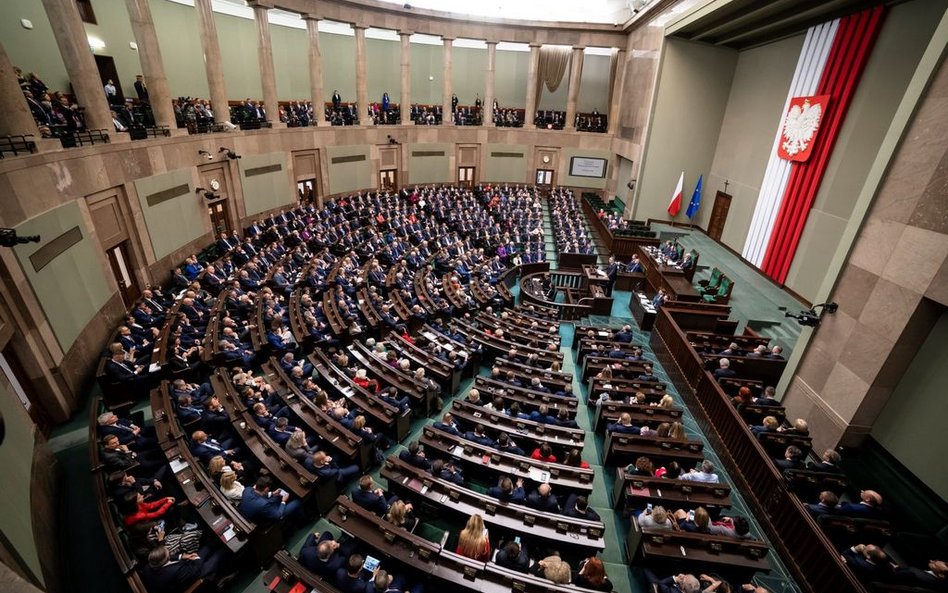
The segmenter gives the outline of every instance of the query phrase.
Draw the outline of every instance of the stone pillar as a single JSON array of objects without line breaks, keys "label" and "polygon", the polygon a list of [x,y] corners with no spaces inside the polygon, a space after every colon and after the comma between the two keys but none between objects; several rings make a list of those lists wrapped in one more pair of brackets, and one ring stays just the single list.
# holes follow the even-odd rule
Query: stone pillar
[{"label": "stone pillar", "polygon": [[195,8],[197,13],[201,40],[213,114],[216,123],[230,122],[230,115],[226,86],[223,73],[221,54],[216,26],[211,5],[211,0],[195,0]]},{"label": "stone pillar", "polygon": [[412,123],[411,115],[410,70],[410,40],[411,32],[403,31],[399,31],[401,43],[401,83],[400,114],[401,124],[408,125]]},{"label": "stone pillar", "polygon": [[325,104],[322,74],[321,52],[318,27],[319,18],[311,14],[305,14],[302,18],[306,21],[309,43],[309,54],[311,98],[316,126],[329,126],[330,124],[325,117]]},{"label": "stone pillar", "polygon": [[136,40],[142,73],[147,87],[150,104],[156,125],[168,126],[173,131],[177,129],[169,88],[148,0],[126,0],[126,4],[132,29]]},{"label": "stone pillar", "polygon": [[367,61],[365,35],[366,26],[360,25],[353,25],[353,29],[355,34],[356,85],[357,97],[357,114],[359,122],[363,125],[371,125],[371,121],[368,115],[369,100],[367,86]]},{"label": "stone pillar", "polygon": [[621,98],[623,94],[626,75],[627,63],[627,54],[626,50],[619,48],[617,54],[616,78],[613,85],[612,94],[608,115],[608,133],[613,134],[617,133],[620,116]]},{"label": "stone pillar", "polygon": [[454,38],[448,37],[443,37],[443,89],[442,112],[442,125],[454,125],[454,118],[452,110],[452,50]]},{"label": "stone pillar", "polygon": [[127,134],[116,134],[98,70],[88,44],[87,37],[76,3],[72,0],[41,0],[46,12],[72,87],[75,92],[78,104],[84,108],[84,116],[87,129],[105,129],[110,135],[110,140],[114,142],[129,138]]},{"label": "stone pillar", "polygon": [[524,129],[535,129],[535,119],[537,108],[537,96],[538,74],[539,54],[541,45],[538,43],[530,43],[530,60],[528,72],[526,104],[524,119]]},{"label": "stone pillar", "polygon": [[489,127],[494,126],[493,113],[493,104],[495,97],[495,81],[497,41],[487,40],[487,62],[485,86],[485,94],[484,101],[482,105],[482,124]]},{"label": "stone pillar", "polygon": [[268,11],[273,6],[256,0],[252,3],[257,32],[258,55],[264,106],[267,118],[273,127],[285,127],[284,123],[280,122],[272,48],[268,17]]},{"label": "stone pillar", "polygon": [[570,75],[568,91],[568,98],[565,119],[565,128],[571,130],[576,130],[575,119],[577,108],[578,96],[580,91],[584,54],[584,47],[573,47],[572,52],[570,68]]},{"label": "stone pillar", "polygon": [[5,114],[0,120],[0,136],[17,135],[33,135],[34,140],[40,138],[40,133],[19,85],[11,63],[4,47],[0,43],[0,113]]}]

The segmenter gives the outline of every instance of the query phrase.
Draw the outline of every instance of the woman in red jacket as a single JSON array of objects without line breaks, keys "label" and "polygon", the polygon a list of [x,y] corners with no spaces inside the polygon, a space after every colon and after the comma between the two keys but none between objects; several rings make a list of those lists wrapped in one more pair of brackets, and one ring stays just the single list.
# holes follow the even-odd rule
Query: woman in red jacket
[{"label": "woman in red jacket", "polygon": [[531,457],[533,459],[549,463],[557,463],[557,459],[554,454],[553,456],[552,449],[549,444],[544,444],[532,452]]},{"label": "woman in red jacket", "polygon": [[456,552],[461,555],[478,561],[485,562],[490,560],[492,553],[488,532],[481,516],[476,514],[471,516],[464,529],[460,532],[458,544]]},{"label": "woman in red jacket", "polygon": [[124,526],[129,527],[142,521],[150,521],[159,519],[165,515],[172,507],[175,501],[174,497],[166,497],[158,499],[152,502],[145,502],[143,494],[133,492],[128,492],[122,500],[120,509],[123,515]]}]

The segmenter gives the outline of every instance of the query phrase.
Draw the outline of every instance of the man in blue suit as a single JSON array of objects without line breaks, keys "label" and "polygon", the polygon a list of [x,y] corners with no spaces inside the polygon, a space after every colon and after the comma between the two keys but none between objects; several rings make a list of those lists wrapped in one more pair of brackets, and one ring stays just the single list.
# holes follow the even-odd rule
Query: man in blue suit
[{"label": "man in blue suit", "polygon": [[511,478],[505,476],[501,480],[498,486],[495,486],[488,489],[487,494],[504,502],[523,503],[527,500],[522,479],[518,479],[515,486]]},{"label": "man in blue suit", "polygon": [[319,478],[327,481],[334,480],[338,482],[347,482],[360,472],[359,467],[354,464],[342,467],[337,466],[333,461],[332,457],[321,451],[317,451],[312,458],[305,463],[308,469],[316,473]]},{"label": "man in blue suit", "polygon": [[446,432],[455,436],[461,436],[461,433],[453,417],[450,413],[445,413],[443,416],[441,421],[433,423],[433,428],[439,430]]},{"label": "man in blue suit", "polygon": [[244,490],[239,510],[248,520],[259,525],[269,525],[290,517],[302,518],[302,501],[297,499],[290,502],[288,493],[278,489],[271,492],[272,479],[268,476],[260,476],[252,489],[248,487]]},{"label": "man in blue suit", "polygon": [[384,490],[376,486],[371,476],[367,475],[363,475],[359,482],[358,488],[353,491],[351,495],[352,500],[357,504],[381,517],[387,513],[391,505],[399,498],[394,495],[386,498]]},{"label": "man in blue suit", "polygon": [[469,431],[464,434],[464,439],[470,440],[479,444],[496,448],[496,442],[485,434],[485,428],[482,424],[478,424],[473,431]]},{"label": "man in blue suit", "polygon": [[336,571],[343,566],[355,547],[355,540],[350,540],[342,544],[333,538],[332,534],[327,531],[320,534],[310,534],[300,550],[299,559],[302,565],[312,572],[324,579],[334,578]]},{"label": "man in blue suit", "polygon": [[860,500],[858,503],[850,502],[840,504],[837,508],[837,513],[845,516],[871,519],[881,517],[883,513],[881,508],[883,500],[880,494],[872,490],[862,490],[860,493]]}]

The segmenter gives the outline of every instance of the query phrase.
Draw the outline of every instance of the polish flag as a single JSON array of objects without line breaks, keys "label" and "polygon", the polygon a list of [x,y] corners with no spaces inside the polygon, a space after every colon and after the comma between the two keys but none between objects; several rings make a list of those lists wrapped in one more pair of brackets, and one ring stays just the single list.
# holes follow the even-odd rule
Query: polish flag
[{"label": "polish flag", "polygon": [[683,172],[682,172],[677,184],[675,191],[667,209],[668,212],[671,217],[675,217],[679,212],[681,208],[683,189]]}]

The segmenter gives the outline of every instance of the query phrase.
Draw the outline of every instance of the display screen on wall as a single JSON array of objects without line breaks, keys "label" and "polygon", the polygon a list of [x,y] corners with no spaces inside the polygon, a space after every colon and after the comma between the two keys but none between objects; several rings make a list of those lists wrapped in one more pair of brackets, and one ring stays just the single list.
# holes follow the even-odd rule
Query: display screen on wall
[{"label": "display screen on wall", "polygon": [[595,178],[604,178],[606,173],[607,163],[607,159],[599,158],[581,157],[577,156],[571,158],[570,162],[569,175],[573,176]]}]

